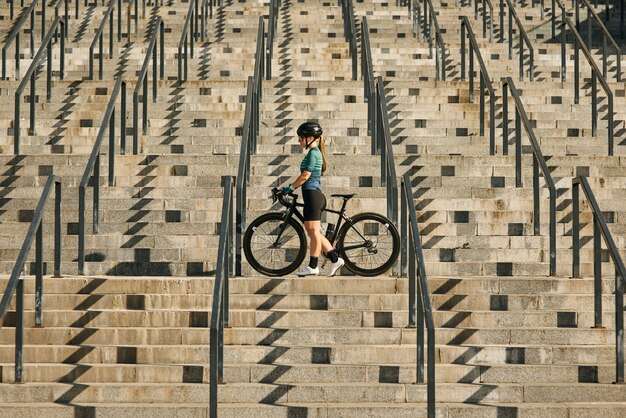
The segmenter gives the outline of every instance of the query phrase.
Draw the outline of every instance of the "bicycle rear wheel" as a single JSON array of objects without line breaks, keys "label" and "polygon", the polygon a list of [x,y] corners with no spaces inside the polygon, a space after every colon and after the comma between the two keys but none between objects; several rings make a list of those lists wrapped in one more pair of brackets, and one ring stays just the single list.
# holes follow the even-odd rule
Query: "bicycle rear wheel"
[{"label": "bicycle rear wheel", "polygon": [[337,248],[345,262],[345,266],[354,273],[363,276],[374,276],[379,275],[390,269],[397,259],[400,249],[400,237],[396,228],[390,220],[383,216],[375,213],[364,213],[353,216],[350,223],[345,223],[341,228],[338,235]]},{"label": "bicycle rear wheel", "polygon": [[291,217],[286,222],[282,213],[271,212],[254,219],[245,232],[243,245],[246,258],[251,266],[260,273],[271,276],[283,276],[291,273],[299,267],[306,257],[307,241],[303,227]]}]

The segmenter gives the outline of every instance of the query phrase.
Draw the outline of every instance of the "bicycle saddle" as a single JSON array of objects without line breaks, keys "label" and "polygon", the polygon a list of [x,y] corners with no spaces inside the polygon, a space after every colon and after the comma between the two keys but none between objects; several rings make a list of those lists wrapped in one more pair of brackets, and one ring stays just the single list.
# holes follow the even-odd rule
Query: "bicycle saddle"
[{"label": "bicycle saddle", "polygon": [[343,199],[348,200],[357,195],[356,194],[356,193],[352,194],[331,194],[331,197],[338,197]]}]

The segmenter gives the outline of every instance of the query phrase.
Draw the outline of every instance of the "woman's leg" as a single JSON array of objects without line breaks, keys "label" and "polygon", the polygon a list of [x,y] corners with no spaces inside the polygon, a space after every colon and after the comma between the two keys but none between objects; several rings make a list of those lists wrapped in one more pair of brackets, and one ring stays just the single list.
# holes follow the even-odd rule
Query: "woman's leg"
[{"label": "woman's leg", "polygon": [[315,257],[319,257],[321,252],[324,239],[330,247],[330,243],[321,235],[320,230],[320,221],[305,221],[304,223],[306,232],[309,236],[310,240],[310,256]]}]

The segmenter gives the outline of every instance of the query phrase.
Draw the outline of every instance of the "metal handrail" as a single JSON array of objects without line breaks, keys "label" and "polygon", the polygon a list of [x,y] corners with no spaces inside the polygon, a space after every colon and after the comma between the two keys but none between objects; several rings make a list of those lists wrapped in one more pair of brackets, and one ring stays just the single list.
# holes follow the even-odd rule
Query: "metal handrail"
[{"label": "metal handrail", "polygon": [[[190,49],[192,59],[194,56],[194,42],[197,42],[199,37],[201,42],[205,42],[205,37],[208,37],[208,4],[209,0],[202,0],[200,7],[198,4],[199,0],[190,0],[190,4],[185,21],[178,47],[178,81],[188,80],[188,49]],[[191,40],[189,40],[189,34],[190,28],[192,33]],[[184,77],[183,74],[183,58],[184,60]],[[200,30],[198,21],[200,19]]]},{"label": "metal handrail", "polygon": [[[188,78],[188,49],[190,49],[191,58],[194,58],[194,42],[197,42],[198,38],[198,0],[190,0],[188,10],[182,30],[180,40],[178,44],[178,52],[177,56],[178,68],[178,81],[186,81]],[[204,38],[204,21],[203,23],[202,38]],[[188,35],[191,30],[191,37]],[[183,58],[184,60],[184,68],[183,65]]]},{"label": "metal handrail", "polygon": [[262,99],[262,93],[263,69],[266,67],[262,64],[264,47],[264,26],[263,17],[259,18],[259,33],[257,37],[257,49],[254,76],[249,76],[247,85],[246,104],[242,134],[238,172],[236,180],[236,213],[235,274],[240,277],[242,273],[242,251],[243,235],[247,221],[247,187],[250,176],[250,156],[256,154],[258,136],[260,124],[260,103]]},{"label": "metal handrail", "polygon": [[500,22],[501,27],[500,34],[500,42],[504,42],[504,27],[503,23],[504,19],[504,8],[505,2],[509,9],[508,20],[509,27],[508,33],[509,59],[512,59],[513,43],[513,18],[517,25],[520,36],[519,39],[519,76],[520,80],[523,80],[524,72],[524,42],[529,50],[529,75],[530,81],[534,81],[534,49],[530,40],[515,10],[514,4],[509,0],[500,0]]},{"label": "metal handrail", "polygon": [[274,40],[277,27],[279,8],[281,4],[281,0],[270,0],[269,9],[269,15],[267,32],[266,63],[266,80],[271,80],[272,67],[273,49]]},{"label": "metal handrail", "polygon": [[[436,401],[435,394],[436,381],[435,376],[435,329],[431,302],[418,222],[414,203],[410,177],[407,172],[402,179],[402,219],[401,223],[403,246],[403,260],[406,260],[406,254],[408,250],[409,278],[409,326],[417,326],[417,350],[416,377],[417,383],[424,383],[424,325],[426,325],[427,333],[427,369],[428,374],[427,389],[427,414],[428,418],[434,418]],[[416,278],[416,266],[419,280],[419,287]]]},{"label": "metal handrail", "polygon": [[[2,48],[2,80],[6,80],[6,52],[15,39],[15,79],[19,81],[20,63],[20,34],[22,27],[26,21],[30,18],[30,47],[31,57],[35,56],[34,47],[34,29],[35,9],[39,0],[33,0],[29,7],[24,12],[5,41],[5,43]],[[45,17],[45,1],[42,1],[42,17]],[[45,19],[42,19],[42,37],[45,27]]]},{"label": "metal handrail", "polygon": [[[109,5],[98,28],[90,45],[89,50],[89,80],[93,80],[94,64],[94,49],[97,41],[99,44],[99,79],[102,80],[103,74],[103,57],[104,53],[103,46],[103,31],[108,18],[110,24],[109,31],[109,58],[113,58],[114,40],[113,42],[114,36],[113,13],[115,8],[115,0],[110,0]],[[121,43],[121,20],[122,0],[117,0],[118,30],[117,41]]]},{"label": "metal handrail", "polygon": [[204,42],[206,37],[208,41],[208,31],[209,9],[209,4],[210,0],[202,0],[200,15],[201,17],[200,22],[201,20],[201,31],[200,29],[201,37],[201,41]]},{"label": "metal handrail", "polygon": [[364,98],[368,104],[368,133],[371,137],[371,154],[376,155],[380,154],[380,143],[377,139],[376,114],[377,105],[376,82],[374,77],[373,64],[369,34],[369,27],[367,22],[367,18],[363,15],[361,26],[361,76],[364,83]]},{"label": "metal handrail", "polygon": [[[57,2],[54,6],[55,18],[59,17],[59,9],[62,4],[64,4],[64,21],[67,23],[69,20],[69,11],[68,0],[57,0]],[[64,29],[66,30],[64,32],[65,38],[68,38],[68,32],[69,24],[67,24]]]},{"label": "metal handrail", "polygon": [[[434,32],[435,55],[436,73],[436,80],[446,80],[446,49],[442,34],[434,7],[431,0],[424,0],[424,28],[422,29],[420,22],[422,20],[419,0],[414,0],[413,7],[413,20],[414,36],[417,36],[418,42],[420,39],[420,33],[423,33],[423,39],[425,43],[428,39],[429,47],[429,58],[433,59],[433,30]],[[441,59],[439,60],[441,50]]]},{"label": "metal handrail", "polygon": [[[139,92],[143,87],[142,98],[143,103],[142,110],[142,133],[145,135],[147,131],[148,119],[148,81],[147,74],[151,54],[153,63],[153,102],[156,102],[157,96],[157,78],[163,80],[165,63],[164,60],[164,23],[159,15],[154,24],[154,29],[150,37],[144,61],[138,76],[135,88],[133,92],[133,154],[138,155],[138,132],[139,124],[138,120],[139,106]],[[160,54],[157,54],[156,41],[158,33],[160,36]],[[159,77],[157,77],[157,55],[160,55],[160,68]]]},{"label": "metal handrail", "polygon": [[387,216],[394,224],[398,224],[398,188],[392,142],[389,124],[387,105],[385,97],[383,77],[378,76],[376,80],[377,107],[376,111],[377,127],[377,137],[380,142],[381,168],[381,185],[386,186]]},{"label": "metal handrail", "polygon": [[342,0],[341,2],[344,25],[344,35],[345,39],[349,44],[349,54],[351,58],[352,66],[352,80],[357,80],[358,75],[358,57],[357,42],[355,24],[355,14],[352,0]]},{"label": "metal handrail", "polygon": [[540,235],[540,209],[539,196],[540,192],[539,179],[539,169],[543,176],[550,194],[549,201],[549,236],[550,276],[556,275],[556,187],[529,120],[519,94],[512,79],[508,77],[502,82],[503,116],[502,126],[503,130],[503,154],[508,155],[508,91],[510,91],[515,104],[515,169],[516,187],[522,187],[522,158],[521,131],[522,125],[526,132],[532,147],[533,155],[533,207],[534,235]]},{"label": "metal handrail", "polygon": [[209,4],[210,10],[210,12],[209,17],[212,18],[213,16],[213,7],[214,5],[222,7],[221,6],[223,5],[223,1],[221,0],[207,0]]},{"label": "metal handrail", "polygon": [[[592,49],[592,19],[589,17],[589,13],[596,22],[602,33],[602,45],[603,76],[607,78],[608,65],[607,40],[611,43],[611,46],[615,49],[617,58],[616,61],[616,78],[617,82],[621,82],[621,49],[603,23],[600,18],[587,0],[575,1],[576,5],[576,28],[579,30],[580,21],[579,12],[580,3],[584,4],[587,8],[588,12],[587,23],[588,21],[587,34],[587,48]],[[607,6],[607,17],[608,15],[608,4]]]},{"label": "metal handrail", "polygon": [[229,327],[229,278],[232,272],[233,230],[233,180],[232,176],[225,176],[224,181],[224,193],[221,216],[216,272],[214,284],[210,328],[210,368],[209,372],[210,380],[210,418],[217,418],[218,404],[217,400],[218,384],[223,381],[223,365],[224,327]]},{"label": "metal handrail", "polygon": [[[490,24],[489,41],[493,43],[493,21],[494,17],[493,12],[493,6],[490,0],[483,0],[483,6],[481,10],[482,16],[482,24],[483,38],[486,37],[487,23],[487,16],[485,8],[485,3],[489,8],[489,16],[490,16],[489,20]],[[477,19],[478,17],[479,8],[478,6],[479,0],[475,0],[475,9],[474,18]]]},{"label": "metal handrail", "polygon": [[100,164],[101,148],[106,130],[109,127],[109,145],[107,154],[109,159],[108,170],[108,185],[113,186],[115,174],[115,111],[117,99],[121,89],[120,130],[120,145],[121,155],[125,154],[126,104],[126,83],[120,76],[116,81],[99,130],[79,186],[79,222],[78,245],[78,274],[84,274],[85,254],[85,226],[86,190],[93,170],[93,185],[94,189],[92,214],[93,234],[98,233],[100,197]]},{"label": "metal handrail", "polygon": [[52,51],[52,39],[58,32],[59,25],[61,25],[60,48],[61,52],[60,59],[60,79],[64,80],[65,40],[63,33],[66,24],[62,18],[57,17],[46,34],[44,38],[41,46],[31,63],[23,79],[18,86],[15,92],[15,97],[14,110],[15,108],[13,129],[14,135],[14,155],[20,155],[20,118],[21,96],[29,81],[30,81],[30,134],[34,136],[35,132],[36,106],[35,105],[36,95],[36,70],[45,53],[47,57],[47,70],[46,99],[49,104],[51,97],[51,92],[52,66],[53,62]]},{"label": "metal handrail", "polygon": [[465,46],[466,30],[469,41],[469,97],[470,103],[473,103],[474,97],[474,54],[478,61],[480,69],[479,73],[480,87],[480,135],[484,137],[485,125],[484,115],[485,111],[485,100],[484,91],[486,86],[488,91],[490,100],[490,155],[495,155],[495,93],[487,70],[483,60],[474,34],[468,19],[466,16],[461,16],[461,80],[465,80]]},{"label": "metal handrail", "polygon": [[[591,108],[592,114],[592,136],[597,136],[598,110],[599,105],[598,101],[597,82],[598,80],[607,97],[608,113],[608,155],[612,157],[613,153],[614,132],[613,123],[614,116],[613,113],[613,94],[610,87],[598,68],[592,55],[585,45],[580,35],[569,18],[565,18],[562,31],[562,69],[564,72],[566,59],[565,52],[565,25],[569,26],[574,36],[574,92],[575,104],[579,104],[580,94],[579,48],[583,53],[592,70],[591,84],[592,92],[592,104]],[[565,71],[562,78],[565,79]]]},{"label": "metal handrail", "polygon": [[61,263],[61,182],[55,175],[49,176],[36,208],[28,231],[24,240],[0,303],[0,323],[2,325],[14,293],[16,293],[15,326],[15,383],[23,383],[23,353],[24,331],[24,289],[23,270],[34,239],[35,241],[35,326],[39,328],[42,324],[43,314],[43,221],[45,207],[54,184],[55,188],[55,214],[54,237],[54,277],[60,277]]},{"label": "metal handrail", "polygon": [[581,176],[573,179],[572,186],[573,220],[572,232],[573,244],[573,256],[572,277],[580,277],[580,258],[579,185],[581,185],[592,211],[593,218],[594,278],[594,328],[602,328],[602,276],[601,235],[607,247],[615,268],[615,326],[616,348],[616,383],[624,383],[624,286],[626,282],[626,271],[622,259],[591,188],[586,178]]},{"label": "metal handrail", "polygon": [[[561,20],[563,24],[566,17],[565,7],[561,1],[561,0],[552,0],[551,11],[551,32],[552,38],[556,38],[556,7],[558,6],[561,11]],[[563,29],[561,35],[564,36],[564,32]]]},{"label": "metal handrail", "polygon": [[[255,85],[257,89],[257,94],[260,102],[262,97],[262,80],[264,76],[265,64],[265,24],[262,16],[260,16],[259,20],[257,36],[257,47],[255,53],[255,62],[254,71]],[[255,129],[258,134],[260,120],[257,117],[255,124]],[[256,151],[256,138],[255,136],[254,145]]]}]

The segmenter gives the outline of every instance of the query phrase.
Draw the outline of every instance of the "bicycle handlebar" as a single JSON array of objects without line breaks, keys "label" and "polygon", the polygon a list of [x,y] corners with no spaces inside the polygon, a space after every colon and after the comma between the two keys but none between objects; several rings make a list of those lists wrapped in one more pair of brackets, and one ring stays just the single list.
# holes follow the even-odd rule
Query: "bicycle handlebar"
[{"label": "bicycle handlebar", "polygon": [[272,198],[273,202],[279,201],[282,206],[288,207],[292,205],[285,200],[285,196],[295,197],[294,196],[291,192],[287,195],[283,194],[282,190],[276,187],[272,188]]}]

